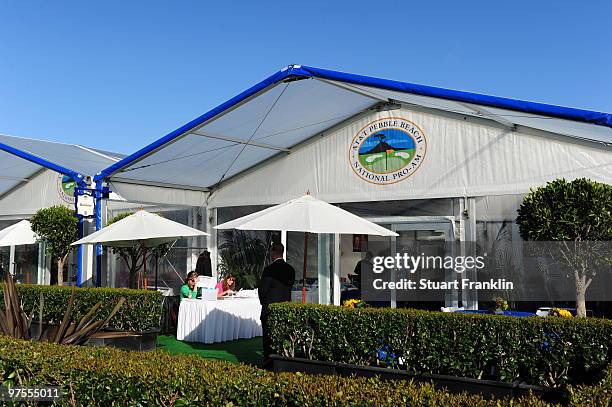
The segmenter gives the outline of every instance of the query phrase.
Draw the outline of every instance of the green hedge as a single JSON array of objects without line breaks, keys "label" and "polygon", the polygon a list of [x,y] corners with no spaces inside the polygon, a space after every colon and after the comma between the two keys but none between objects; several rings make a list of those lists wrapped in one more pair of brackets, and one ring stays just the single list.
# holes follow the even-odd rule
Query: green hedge
[{"label": "green hedge", "polygon": [[[112,329],[143,332],[159,328],[162,308],[162,294],[156,291],[106,288],[76,288],[74,315],[78,319],[82,318],[99,300],[103,302],[98,314],[100,318],[106,317],[122,296],[126,298],[126,302],[115,316],[110,320],[108,328]],[[58,286],[32,285],[21,284],[16,286],[24,309],[28,313],[34,310],[34,321],[38,320],[40,292],[44,296],[43,322],[60,323],[66,310],[71,293],[72,287]],[[1,299],[3,295],[0,289],[0,304],[4,304]]]},{"label": "green hedge", "polygon": [[569,402],[573,405],[596,406],[606,406],[608,407],[612,405],[612,363],[608,368],[604,377],[600,382],[593,386],[582,385],[573,387],[569,386],[568,393],[569,391]]},{"label": "green hedge", "polygon": [[[507,382],[520,381],[530,384],[553,386],[582,383],[589,378],[601,377],[606,367],[612,360],[612,321],[599,319],[574,319],[530,317],[522,318],[492,315],[472,315],[414,310],[373,308],[353,309],[341,307],[286,303],[272,305],[269,322],[273,351],[281,355],[364,365],[383,365],[417,372],[499,380]],[[386,351],[387,357],[381,359],[380,349]]]},{"label": "green hedge", "polygon": [[126,406],[146,405],[275,406],[328,406],[332,405],[377,406],[421,405],[438,406],[497,406],[546,405],[534,397],[528,397],[517,400],[486,400],[479,396],[463,394],[452,394],[434,389],[430,384],[418,385],[411,382],[383,381],[376,378],[352,378],[284,373],[272,373],[253,367],[203,359],[196,356],[172,356],[160,351],[145,353],[128,352],[107,348],[93,348],[22,341],[0,336],[0,384],[25,385],[60,385],[67,394],[59,405]]}]

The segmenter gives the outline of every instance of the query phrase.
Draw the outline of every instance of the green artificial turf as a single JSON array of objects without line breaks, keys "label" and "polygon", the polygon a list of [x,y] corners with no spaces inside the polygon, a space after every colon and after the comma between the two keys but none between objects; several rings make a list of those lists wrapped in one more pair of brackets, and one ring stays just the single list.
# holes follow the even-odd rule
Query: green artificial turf
[{"label": "green artificial turf", "polygon": [[157,341],[157,348],[172,354],[190,354],[199,356],[210,359],[226,360],[235,363],[245,363],[255,365],[261,365],[263,360],[262,339],[261,337],[211,344],[194,343],[178,341],[174,336],[159,335]]}]

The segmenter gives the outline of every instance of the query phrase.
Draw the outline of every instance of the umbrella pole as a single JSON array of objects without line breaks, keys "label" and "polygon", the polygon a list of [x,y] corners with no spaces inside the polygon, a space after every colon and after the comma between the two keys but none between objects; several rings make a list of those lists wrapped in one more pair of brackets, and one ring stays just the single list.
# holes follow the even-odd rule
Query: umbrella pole
[{"label": "umbrella pole", "polygon": [[155,274],[155,290],[159,289],[158,288],[158,264],[159,262],[157,256],[156,257]]},{"label": "umbrella pole", "polygon": [[146,273],[147,269],[146,258],[146,249],[147,248],[143,249],[143,257],[144,255],[143,264],[143,287],[146,291],[147,287],[147,278]]},{"label": "umbrella pole", "polygon": [[308,239],[308,232],[305,232],[304,239],[304,247],[303,268],[303,277],[302,298],[302,303],[305,304],[306,302],[306,290],[305,283],[306,279],[307,261]]}]

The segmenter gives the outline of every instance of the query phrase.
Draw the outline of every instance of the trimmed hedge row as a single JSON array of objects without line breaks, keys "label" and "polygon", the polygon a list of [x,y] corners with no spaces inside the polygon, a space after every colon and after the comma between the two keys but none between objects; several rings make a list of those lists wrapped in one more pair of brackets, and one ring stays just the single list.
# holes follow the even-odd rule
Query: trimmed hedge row
[{"label": "trimmed hedge row", "polygon": [[[125,297],[126,301],[120,310],[110,321],[108,329],[142,332],[159,328],[162,309],[162,296],[160,292],[145,290],[102,288],[76,288],[74,314],[78,320],[84,315],[97,303],[102,300],[102,305],[98,313],[100,319],[108,316],[120,297]],[[44,298],[43,321],[51,323],[60,323],[66,310],[71,293],[73,287],[20,284],[16,286],[18,294],[23,305],[23,309],[28,313],[34,310],[34,321],[38,320],[40,293],[42,293]],[[2,293],[0,288],[0,306],[3,306]]]},{"label": "trimmed hedge row", "polygon": [[424,405],[429,406],[506,406],[547,405],[533,396],[514,400],[486,400],[477,395],[455,394],[435,390],[431,384],[419,385],[410,382],[382,381],[376,378],[352,378],[284,373],[274,373],[244,365],[235,365],[228,362],[206,360],[196,356],[171,356],[164,352],[138,353],[106,348],[94,348],[23,341],[0,336],[0,385],[60,385],[66,394],[58,405],[128,406],[141,405],[282,406],[329,406],[333,405],[374,406]]},{"label": "trimmed hedge row", "polygon": [[270,305],[269,325],[273,351],[279,355],[363,365],[380,365],[408,370],[413,372],[439,374],[551,386],[583,383],[590,378],[594,380],[601,377],[606,367],[612,360],[612,321],[599,319],[521,318],[492,315],[472,315],[403,309],[364,308],[358,309],[330,306],[284,303]]},{"label": "trimmed hedge row", "polygon": [[612,405],[612,364],[608,366],[605,376],[600,382],[593,386],[588,386],[582,385],[573,387],[569,386],[568,390],[569,394],[569,402],[573,405],[596,406],[604,406],[608,407]]}]

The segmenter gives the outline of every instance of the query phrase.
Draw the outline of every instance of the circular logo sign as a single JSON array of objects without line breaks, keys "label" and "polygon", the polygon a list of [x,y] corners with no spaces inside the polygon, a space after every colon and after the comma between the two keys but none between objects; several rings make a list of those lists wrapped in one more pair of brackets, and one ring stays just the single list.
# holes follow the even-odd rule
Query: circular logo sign
[{"label": "circular logo sign", "polygon": [[404,180],[415,172],[423,161],[426,151],[426,140],[420,128],[410,121],[400,118],[389,118],[373,121],[362,128],[353,138],[349,152],[349,158],[352,169],[359,177],[369,182],[382,185],[391,184]]},{"label": "circular logo sign", "polygon": [[74,189],[77,184],[71,176],[67,175],[59,175],[57,183],[57,188],[59,195],[63,201],[74,204],[75,200],[74,195]]}]

